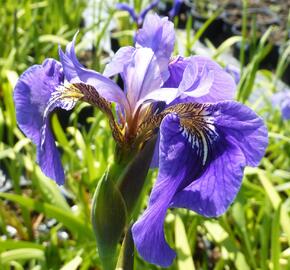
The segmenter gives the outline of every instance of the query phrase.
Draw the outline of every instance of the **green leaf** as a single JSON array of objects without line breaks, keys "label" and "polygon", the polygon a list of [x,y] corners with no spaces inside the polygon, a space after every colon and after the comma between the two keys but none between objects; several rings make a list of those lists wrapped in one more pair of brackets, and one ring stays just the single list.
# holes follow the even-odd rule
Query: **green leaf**
[{"label": "green leaf", "polygon": [[214,240],[216,242],[220,244],[221,248],[221,253],[223,254],[223,258],[225,259],[229,259],[233,261],[237,270],[250,270],[250,268],[247,262],[246,258],[242,252],[240,251],[235,242],[221,225],[215,221],[208,221],[208,220],[204,222],[204,225],[206,229]]},{"label": "green leaf", "polygon": [[259,176],[259,180],[260,180],[274,208],[276,211],[281,203],[281,210],[280,220],[282,228],[286,235],[288,240],[288,244],[290,245],[290,220],[287,208],[287,202],[282,203],[282,200],[278,193],[274,187],[270,180],[271,179],[269,173],[259,169],[256,169],[256,173],[257,172]]},{"label": "green leaf", "polygon": [[45,257],[44,255],[44,251],[40,250],[41,249],[27,248],[23,248],[19,249],[16,249],[7,251],[0,254],[0,265],[2,264],[6,264],[12,261],[17,260],[23,260],[36,259],[44,261]]},{"label": "green leaf", "polygon": [[18,240],[17,241],[13,240],[0,240],[0,251],[8,250],[12,249],[29,248],[43,250],[45,249],[45,247],[39,244],[31,242],[26,241],[22,241]]},{"label": "green leaf", "polygon": [[78,254],[77,256],[63,266],[60,270],[77,270],[78,268],[81,264],[83,260]]},{"label": "green leaf", "polygon": [[236,43],[240,42],[242,39],[242,37],[240,36],[234,36],[232,37],[231,37],[225,40],[216,50],[213,56],[214,59],[217,59],[223,52],[224,54],[224,51],[228,50],[230,47]]},{"label": "green leaf", "polygon": [[93,233],[91,228],[88,223],[80,220],[70,211],[66,211],[57,206],[52,205],[47,203],[43,203],[30,198],[24,197],[20,195],[5,193],[0,192],[0,197],[14,202],[20,205],[25,208],[36,211],[42,213],[47,217],[54,218],[60,222],[66,227],[74,233],[75,233],[75,236],[84,236],[88,238],[88,239],[92,239]]},{"label": "green leaf", "polygon": [[195,270],[195,269],[192,258],[191,252],[186,233],[184,225],[182,219],[177,215],[176,214],[175,221],[175,244],[177,255],[177,261],[178,269],[181,270],[185,269],[190,270]]},{"label": "green leaf", "polygon": [[60,36],[59,36],[48,34],[44,35],[39,36],[39,42],[42,43],[53,43],[59,45],[59,44],[65,46],[67,45],[69,41]]},{"label": "green leaf", "polygon": [[59,207],[66,211],[70,211],[70,208],[60,191],[60,187],[52,180],[44,175],[38,166],[36,166],[35,169],[36,179],[38,187],[43,196],[43,197],[49,204],[58,206]]},{"label": "green leaf", "polygon": [[275,212],[272,223],[271,243],[271,260],[272,258],[273,269],[278,270],[280,269],[279,259],[280,259],[281,252],[279,236],[280,236],[280,222],[281,204],[280,204]]}]

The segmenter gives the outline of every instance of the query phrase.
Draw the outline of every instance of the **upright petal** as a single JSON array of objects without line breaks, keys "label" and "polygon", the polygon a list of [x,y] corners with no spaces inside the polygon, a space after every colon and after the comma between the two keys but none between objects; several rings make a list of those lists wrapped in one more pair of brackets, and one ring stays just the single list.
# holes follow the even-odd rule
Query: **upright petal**
[{"label": "upright petal", "polygon": [[137,23],[138,21],[138,16],[137,16],[133,7],[125,3],[117,3],[116,5],[116,9],[121,10],[127,11],[130,15],[133,20]]},{"label": "upright petal", "polygon": [[196,102],[200,103],[211,102],[216,102],[226,100],[230,100],[234,98],[236,86],[233,78],[216,63],[207,57],[197,56],[186,58],[179,57],[177,58],[169,64],[169,68],[170,76],[164,84],[164,87],[178,87],[183,94],[180,99],[175,101],[175,104],[181,102]]},{"label": "upright petal", "polygon": [[111,61],[107,64],[103,73],[103,75],[107,77],[111,77],[115,75],[123,72],[124,66],[130,63],[131,59],[132,56],[135,50],[135,48],[130,46],[126,46],[119,49],[113,57]]},{"label": "upright petal", "polygon": [[[195,102],[203,103],[206,102],[215,102],[227,100],[232,100],[234,97],[236,89],[236,85],[231,75],[230,75],[221,68],[222,67],[209,58],[201,56],[193,56],[191,60],[197,62],[200,80],[198,87],[202,87],[202,84],[206,83],[206,81],[201,79],[201,75],[205,67],[206,67],[208,71],[213,73],[213,81],[209,90],[205,95],[195,98]],[[197,90],[197,88],[194,89]]]},{"label": "upright petal", "polygon": [[193,210],[202,215],[210,217],[218,216],[224,213],[233,201],[240,187],[243,176],[243,170],[246,165],[257,166],[264,154],[268,142],[267,135],[267,131],[262,120],[251,110],[245,106],[236,102],[228,101],[210,105],[207,110],[214,119],[214,126],[221,140],[211,146],[211,160],[203,173],[197,178],[192,178],[192,183],[179,192],[175,195],[171,205],[173,207],[181,207]]},{"label": "upright petal", "polygon": [[117,102],[128,110],[128,103],[125,94],[115,82],[104,76],[99,73],[89,69],[84,68],[79,62],[76,56],[75,52],[74,47],[76,36],[75,34],[73,41],[68,44],[66,48],[65,54],[60,48],[59,50],[59,54],[61,62],[63,66],[65,76],[68,81],[72,83],[78,83],[82,82],[90,85],[94,87],[100,95],[106,99],[111,102]]},{"label": "upright petal", "polygon": [[[38,151],[38,161],[43,172],[49,177],[56,180],[59,184],[63,184],[64,180],[64,174],[57,149],[51,132],[49,128],[49,120],[44,121],[44,115],[45,109],[53,92],[63,81],[63,74],[61,64],[53,59],[46,59],[42,65],[38,65],[32,66],[21,75],[15,87],[14,94],[14,99],[16,110],[17,121],[20,128],[28,138],[30,138],[37,147]],[[46,134],[44,138],[42,138],[42,131]]]},{"label": "upright petal", "polygon": [[180,10],[182,4],[184,0],[174,0],[173,6],[171,10],[169,11],[169,15],[172,20],[175,16],[177,16]]},{"label": "upright petal", "polygon": [[161,1],[159,0],[154,0],[150,2],[148,6],[147,6],[140,12],[138,20],[138,25],[142,25],[144,19],[148,12],[158,5],[158,3]]},{"label": "upright petal", "polygon": [[132,110],[134,110],[138,101],[154,90],[160,88],[163,82],[161,77],[159,68],[156,62],[156,58],[152,50],[148,48],[141,48],[136,50],[129,64],[125,66],[123,74],[124,82],[125,86],[127,90],[127,97],[131,106]]},{"label": "upright petal", "polygon": [[139,31],[136,36],[136,47],[144,47],[151,48],[156,55],[161,74],[164,81],[169,77],[168,69],[168,65],[171,54],[173,51],[175,39],[174,27],[172,22],[168,21],[167,17],[162,19],[156,14],[148,14],[145,19],[143,26]]},{"label": "upright petal", "polygon": [[[169,77],[165,82],[163,87],[169,87],[178,88],[183,78],[183,74],[186,68],[189,63],[189,58],[183,58],[182,56],[178,56],[170,62],[168,67],[170,75]],[[198,70],[197,63],[194,62],[191,66],[193,72],[191,78],[188,79],[195,81],[196,81],[198,73]]]}]

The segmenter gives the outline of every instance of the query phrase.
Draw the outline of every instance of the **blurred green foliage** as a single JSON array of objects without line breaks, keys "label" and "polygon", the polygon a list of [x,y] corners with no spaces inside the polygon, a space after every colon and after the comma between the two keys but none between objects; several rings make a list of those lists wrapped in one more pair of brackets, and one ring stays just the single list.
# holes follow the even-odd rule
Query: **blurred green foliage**
[{"label": "blurred green foliage", "polygon": [[[52,116],[52,126],[61,152],[66,175],[66,185],[62,189],[43,175],[35,162],[35,148],[17,127],[13,101],[13,89],[18,77],[25,69],[34,64],[39,64],[47,57],[57,58],[58,44],[64,46],[79,29],[81,38],[87,31],[93,30],[96,37],[92,50],[79,50],[79,54],[85,65],[101,70],[108,56],[101,46],[101,40],[110,34],[108,27],[113,15],[121,25],[119,36],[126,42],[132,41],[132,26],[127,14],[120,12],[113,13],[104,0],[98,5],[110,15],[104,18],[98,14],[94,25],[89,29],[84,27],[82,14],[87,4],[85,0],[63,1],[38,1],[26,0],[22,1],[2,0],[0,4],[0,127],[0,177],[7,177],[12,185],[9,191],[0,194],[0,269],[6,270],[11,269],[60,269],[65,270],[82,269],[100,269],[99,261],[90,220],[90,205],[95,188],[113,157],[114,145],[108,124],[100,112],[81,104],[65,119],[59,118],[60,113]],[[259,69],[260,62],[267,52],[267,32],[258,45],[249,64],[243,67],[237,95],[238,99],[251,107],[265,119],[269,132],[269,146],[259,168],[246,169],[242,187],[236,200],[228,212],[217,219],[207,219],[187,210],[175,209],[168,212],[165,228],[167,240],[177,251],[177,259],[169,269],[240,269],[290,269],[290,123],[281,119],[280,112],[272,107],[271,99],[272,93],[279,91],[277,81],[289,56],[289,46],[282,51],[277,73]],[[202,33],[194,35],[189,22],[185,33],[178,33],[178,39],[184,41],[175,48],[177,54],[183,45],[188,55],[194,53],[197,39]],[[245,43],[245,36],[230,38],[217,48],[207,42],[213,57],[225,67],[224,53],[235,43],[241,41]],[[145,207],[149,191],[156,176],[156,171],[150,171],[139,209]],[[136,254],[135,269],[161,269],[143,261]],[[139,10],[143,1],[134,1]],[[128,39],[124,40],[124,35],[120,33],[128,33]]]}]

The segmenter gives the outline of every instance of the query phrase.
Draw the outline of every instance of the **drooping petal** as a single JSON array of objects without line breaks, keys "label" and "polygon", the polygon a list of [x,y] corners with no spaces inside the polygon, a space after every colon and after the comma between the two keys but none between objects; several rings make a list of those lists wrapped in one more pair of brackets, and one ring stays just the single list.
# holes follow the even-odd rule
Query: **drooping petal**
[{"label": "drooping petal", "polygon": [[54,180],[60,185],[64,184],[65,177],[63,168],[61,162],[60,155],[55,145],[55,140],[53,135],[51,131],[49,120],[47,120],[44,127],[45,138],[43,139],[43,143],[39,145],[37,145],[37,161],[39,164],[41,169],[44,173],[45,175]]},{"label": "drooping petal", "polygon": [[194,211],[204,216],[211,217],[215,217],[223,214],[233,201],[240,188],[243,176],[243,169],[246,164],[244,155],[238,147],[229,141],[223,140],[218,144],[216,145],[213,154],[215,157],[204,173],[199,178],[194,180],[192,184],[176,194],[170,207],[186,208]]},{"label": "drooping petal", "polygon": [[[179,159],[183,159],[184,155],[180,155],[185,151],[188,151],[185,142],[176,137],[175,135],[178,128],[178,120],[176,115],[169,115],[163,120],[161,129],[165,132],[160,133],[160,145],[161,149],[160,162],[160,168],[157,181],[151,193],[148,207],[132,228],[132,233],[135,245],[139,254],[147,261],[164,267],[170,266],[175,256],[175,252],[167,245],[164,235],[164,221],[167,209],[172,199],[184,177],[184,169],[179,167]],[[172,179],[172,175],[175,175],[174,179]]]},{"label": "drooping petal", "polygon": [[[152,190],[149,201],[148,207],[142,216],[134,225],[132,230],[134,242],[139,254],[146,260],[150,262],[167,268],[173,262],[174,254],[165,241],[163,228],[166,211],[175,195],[191,182],[192,178],[197,178],[206,167],[209,161],[209,155],[211,144],[220,139],[215,133],[210,123],[204,130],[197,131],[193,134],[183,126],[186,125],[180,117],[175,114],[168,114],[163,120],[160,127],[159,172],[157,180]],[[203,119],[201,115],[204,109],[203,105],[197,104],[192,107],[195,125],[206,126],[209,119]],[[176,113],[181,115],[183,109],[180,105]],[[207,133],[203,133],[206,129]]]},{"label": "drooping petal", "polygon": [[267,134],[267,130],[262,120],[252,110],[245,106],[236,102],[228,101],[210,105],[207,110],[214,119],[214,126],[221,139],[216,143],[211,146],[211,160],[203,173],[197,178],[189,185],[175,195],[170,207],[181,207],[190,209],[204,216],[212,217],[221,215],[225,212],[235,198],[240,187],[243,176],[243,170],[246,165],[253,166],[257,166],[264,154],[268,143]]},{"label": "drooping petal", "polygon": [[[63,83],[63,74],[61,64],[57,61],[53,59],[46,59],[42,65],[38,65],[32,66],[21,75],[15,87],[14,94],[14,99],[16,110],[17,121],[20,128],[28,138],[30,138],[37,147],[38,155],[38,161],[43,172],[49,177],[56,180],[59,184],[63,184],[64,180],[64,174],[58,152],[56,148],[52,133],[49,128],[49,124],[48,119],[44,120],[44,113],[48,102],[52,94],[59,85]],[[43,147],[41,149],[41,143]]]},{"label": "drooping petal", "polygon": [[76,34],[71,42],[67,45],[65,54],[60,48],[59,50],[59,54],[61,62],[63,66],[65,76],[68,81],[72,83],[80,83],[82,82],[90,85],[94,87],[100,95],[106,99],[111,102],[116,102],[123,106],[127,111],[128,107],[128,103],[126,97],[124,93],[116,83],[108,78],[97,72],[89,69],[84,68],[79,62],[76,56],[75,52],[74,47],[76,36]]},{"label": "drooping petal", "polygon": [[173,51],[175,39],[174,27],[172,22],[168,21],[167,17],[161,19],[157,14],[148,14],[145,19],[143,26],[138,32],[136,36],[136,48],[143,47],[151,48],[156,55],[161,74],[164,81],[169,77],[168,69],[168,65],[171,54]]},{"label": "drooping petal", "polygon": [[161,77],[159,68],[156,62],[156,58],[152,50],[148,48],[140,48],[135,51],[132,57],[131,61],[124,69],[123,75],[124,81],[125,86],[127,90],[127,97],[131,107],[133,111],[136,107],[137,102],[154,90],[160,88],[163,82]]},{"label": "drooping petal", "polygon": [[113,57],[110,63],[107,64],[103,73],[103,75],[107,77],[111,77],[117,74],[122,73],[125,65],[129,64],[129,63],[131,60],[131,58],[135,50],[135,48],[130,46],[126,46],[119,49]]},{"label": "drooping petal", "polygon": [[227,139],[230,140],[240,148],[244,155],[246,159],[246,165],[251,166],[257,166],[264,155],[266,148],[268,144],[268,136],[267,129],[263,121],[256,113],[246,106],[239,103],[231,101],[222,102],[212,106],[216,112],[214,116],[216,125],[227,135]]},{"label": "drooping petal", "polygon": [[142,25],[144,19],[148,12],[152,9],[157,6],[157,4],[161,1],[159,0],[154,0],[150,2],[148,6],[143,9],[140,13],[138,19],[138,25]]},{"label": "drooping petal", "polygon": [[243,175],[243,170],[246,165],[256,166],[262,157],[267,145],[267,132],[262,120],[252,111],[244,105],[231,101],[214,104],[177,104],[164,110],[162,114],[175,113],[165,116],[160,127],[159,170],[158,178],[151,192],[148,208],[133,227],[133,238],[139,254],[147,261],[163,266],[169,266],[174,256],[164,239],[163,225],[167,207],[184,207],[195,211],[205,216],[216,216],[222,214],[229,206],[235,197],[240,187]]},{"label": "drooping petal", "polygon": [[121,10],[127,11],[130,15],[133,20],[137,23],[138,21],[138,16],[137,16],[133,7],[125,3],[117,3],[116,5],[116,9]]}]

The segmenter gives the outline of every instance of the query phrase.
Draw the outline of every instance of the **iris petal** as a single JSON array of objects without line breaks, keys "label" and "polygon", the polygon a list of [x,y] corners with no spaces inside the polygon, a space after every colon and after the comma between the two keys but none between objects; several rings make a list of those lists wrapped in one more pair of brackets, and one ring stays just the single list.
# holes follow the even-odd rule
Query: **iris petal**
[{"label": "iris petal", "polygon": [[159,68],[155,61],[157,61],[152,50],[148,48],[141,48],[136,50],[133,56],[131,61],[124,69],[124,80],[125,86],[127,90],[127,96],[130,103],[131,108],[135,109],[138,101],[154,90],[159,89],[163,82],[161,77]]},{"label": "iris petal", "polygon": [[173,18],[178,15],[179,12],[182,4],[183,2],[183,0],[174,0],[173,6],[171,10],[170,9],[169,14],[170,18]]},{"label": "iris petal", "polygon": [[125,3],[117,3],[116,5],[116,9],[127,11],[135,22],[137,23],[138,19],[138,18],[133,7]]},{"label": "iris petal", "polygon": [[207,57],[197,56],[186,58],[179,57],[170,63],[169,68],[170,76],[164,84],[164,87],[179,87],[184,94],[174,102],[176,104],[182,102],[196,102],[200,103],[211,102],[216,102],[226,100],[230,100],[234,98],[235,90],[236,86],[233,78],[216,63]]},{"label": "iris petal", "polygon": [[226,101],[214,104],[179,104],[168,107],[161,114],[167,115],[163,120],[160,127],[159,162],[159,174],[151,193],[148,208],[133,227],[133,237],[139,254],[147,261],[163,266],[169,266],[173,258],[172,252],[166,244],[163,234],[163,226],[166,210],[170,207],[181,207],[193,210],[202,215],[211,217],[220,215],[230,206],[240,187],[243,175],[243,170],[246,165],[256,166],[264,154],[267,143],[267,131],[262,120],[252,110],[241,104],[231,101]]},{"label": "iris petal", "polygon": [[164,81],[168,78],[169,74],[168,69],[168,65],[171,54],[173,51],[175,39],[174,27],[172,22],[168,21],[168,18],[161,18],[156,14],[148,14],[145,19],[143,26],[138,32],[136,36],[136,48],[143,47],[151,48],[156,56],[161,74]]},{"label": "iris petal", "polygon": [[125,65],[129,64],[130,61],[135,49],[134,47],[127,46],[119,49],[113,57],[111,61],[107,64],[103,73],[103,75],[107,77],[111,77],[117,74],[122,73]]},{"label": "iris petal", "polygon": [[176,194],[172,202],[171,207],[186,208],[194,211],[204,216],[211,217],[215,217],[224,213],[234,199],[241,185],[243,174],[243,169],[246,164],[245,157],[239,148],[230,141],[222,140],[216,145],[213,154],[213,160],[204,173],[199,178],[194,180],[192,184]]},{"label": "iris petal", "polygon": [[63,81],[63,75],[62,68],[59,62],[53,59],[46,59],[42,65],[36,65],[31,67],[22,74],[15,87],[14,94],[14,100],[16,108],[16,115],[18,124],[20,128],[28,138],[30,138],[37,147],[38,157],[38,161],[43,172],[49,177],[56,180],[59,184],[63,184],[64,180],[64,173],[56,146],[51,131],[50,131],[48,119],[44,120],[44,112],[51,95],[55,90]]},{"label": "iris petal", "polygon": [[228,140],[235,144],[240,148],[244,155],[246,159],[246,165],[251,166],[257,166],[264,155],[268,142],[267,129],[262,120],[256,113],[246,106],[239,103],[231,101],[223,102],[211,106],[216,111],[214,115],[216,124],[227,136]]},{"label": "iris petal", "polygon": [[[170,204],[175,194],[185,186],[191,179],[190,177],[198,176],[205,165],[203,162],[203,157],[206,152],[201,150],[203,140],[201,136],[197,135],[195,139],[196,144],[188,137],[189,135],[182,126],[180,118],[175,114],[168,114],[163,120],[160,129],[159,173],[158,178],[151,192],[148,207],[138,221],[134,224],[132,232],[135,244],[139,254],[146,260],[152,263],[165,267],[170,266],[175,255],[165,241],[163,228],[166,211]],[[195,106],[196,112],[199,111],[202,105]]]},{"label": "iris petal", "polygon": [[228,101],[215,104],[210,106],[209,109],[215,120],[215,127],[221,139],[212,146],[211,161],[204,172],[187,187],[176,194],[171,205],[173,207],[181,207],[193,210],[202,215],[210,217],[218,216],[224,213],[230,205],[236,196],[241,184],[243,176],[243,170],[246,165],[257,166],[264,154],[268,143],[266,126],[265,128],[262,119],[257,116],[254,112],[245,106],[236,102],[232,102]]},{"label": "iris petal", "polygon": [[[161,144],[160,167],[157,181],[151,193],[148,207],[140,218],[132,227],[132,233],[135,245],[140,255],[147,261],[167,268],[172,262],[175,257],[175,254],[165,241],[163,225],[167,209],[173,196],[177,190],[179,185],[182,181],[184,176],[184,170],[178,166],[179,162],[177,162],[180,157],[178,154],[187,151],[185,143],[176,139],[175,132],[176,126],[178,122],[176,115],[169,115],[163,120],[161,129],[165,132],[161,132],[160,137]],[[175,176],[173,180],[171,174]]]}]

